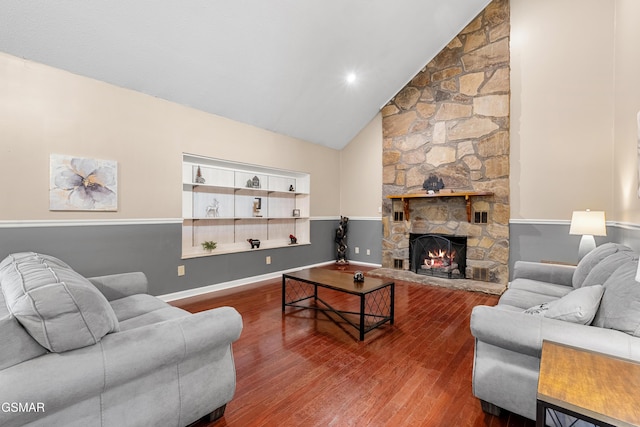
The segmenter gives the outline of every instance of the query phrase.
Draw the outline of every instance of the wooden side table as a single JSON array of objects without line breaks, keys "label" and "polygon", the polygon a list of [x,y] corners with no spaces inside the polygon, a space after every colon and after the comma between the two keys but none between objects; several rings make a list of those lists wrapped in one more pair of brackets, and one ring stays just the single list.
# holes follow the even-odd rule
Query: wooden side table
[{"label": "wooden side table", "polygon": [[638,400],[638,391],[640,387],[640,363],[588,350],[581,349],[545,340],[543,344],[537,394],[537,409],[536,426],[545,427],[547,409],[552,409],[604,427],[613,426],[640,426],[640,406]]}]

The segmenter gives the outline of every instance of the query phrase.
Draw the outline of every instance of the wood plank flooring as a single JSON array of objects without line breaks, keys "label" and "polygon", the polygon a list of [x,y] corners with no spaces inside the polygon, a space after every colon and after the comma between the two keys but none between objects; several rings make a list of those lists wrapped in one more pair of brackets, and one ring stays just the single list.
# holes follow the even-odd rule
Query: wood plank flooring
[{"label": "wood plank flooring", "polygon": [[[224,291],[173,302],[176,306],[195,312],[226,305],[235,307],[242,314],[244,327],[241,337],[233,346],[237,375],[236,394],[227,407],[224,417],[214,423],[199,422],[196,427],[297,426],[452,426],[534,427],[533,421],[508,413],[495,417],[482,412],[479,401],[472,395],[471,386],[474,341],[469,329],[469,318],[472,307],[479,305],[495,305],[498,297],[478,293],[440,288],[396,281],[395,324],[384,326],[367,334],[364,342],[359,342],[356,330],[346,323],[336,324],[323,314],[310,310],[287,309],[284,316],[281,310],[281,281],[277,279],[245,286],[239,290]],[[348,275],[355,270],[368,270],[360,266],[339,267]],[[322,296],[337,304],[344,294]]]}]

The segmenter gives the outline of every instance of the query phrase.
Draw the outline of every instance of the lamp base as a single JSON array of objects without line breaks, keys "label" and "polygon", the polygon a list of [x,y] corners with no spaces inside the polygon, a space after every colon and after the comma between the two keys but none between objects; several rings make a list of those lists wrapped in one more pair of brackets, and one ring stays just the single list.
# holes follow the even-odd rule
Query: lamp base
[{"label": "lamp base", "polygon": [[583,235],[580,241],[578,255],[578,259],[580,260],[588,253],[592,250],[596,248],[596,244],[595,239],[593,235]]}]

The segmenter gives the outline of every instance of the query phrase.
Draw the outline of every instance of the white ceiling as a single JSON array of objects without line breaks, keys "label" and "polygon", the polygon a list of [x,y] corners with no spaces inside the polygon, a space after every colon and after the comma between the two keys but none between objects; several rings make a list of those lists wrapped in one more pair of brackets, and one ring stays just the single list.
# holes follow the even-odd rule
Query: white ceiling
[{"label": "white ceiling", "polygon": [[[406,83],[488,4],[489,0],[114,0],[0,0],[0,51],[49,65],[280,133],[337,149],[344,147]],[[348,85],[345,79],[351,71],[357,75],[356,83]]]}]

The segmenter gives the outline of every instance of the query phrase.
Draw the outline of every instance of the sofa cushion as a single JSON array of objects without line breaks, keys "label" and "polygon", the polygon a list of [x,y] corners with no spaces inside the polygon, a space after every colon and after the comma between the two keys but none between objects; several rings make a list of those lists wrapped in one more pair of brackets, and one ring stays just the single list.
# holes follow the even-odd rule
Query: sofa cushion
[{"label": "sofa cushion", "polygon": [[632,262],[638,259],[638,255],[631,251],[619,251],[603,259],[596,265],[592,269],[586,277],[582,284],[582,287],[598,284],[604,284],[607,279],[622,265],[628,262]]},{"label": "sofa cushion", "polygon": [[559,298],[564,296],[574,290],[571,286],[568,286],[551,283],[536,280],[521,278],[519,278],[512,281],[509,285],[509,289],[518,289]]},{"label": "sofa cushion", "polygon": [[[499,299],[499,305],[506,305],[520,308],[522,310],[537,305],[558,299],[558,297],[529,291],[521,289],[508,289]],[[569,292],[572,288],[567,287]]]},{"label": "sofa cushion", "polygon": [[526,314],[539,315],[549,318],[571,322],[585,325],[589,325],[594,318],[598,309],[604,290],[603,285],[594,285],[574,290],[563,297],[556,300],[531,307],[523,312]]},{"label": "sofa cushion", "polygon": [[593,323],[594,326],[618,330],[640,338],[640,283],[635,280],[638,263],[637,260],[623,265],[616,270],[604,284],[605,291],[600,306]]},{"label": "sofa cushion", "polygon": [[15,317],[9,312],[4,299],[3,294],[0,289],[0,370],[42,355],[46,353],[46,349],[38,344],[19,323]]},{"label": "sofa cushion", "polygon": [[609,256],[619,252],[632,252],[632,249],[621,244],[613,243],[606,243],[597,247],[582,258],[578,264],[572,278],[572,284],[574,288],[578,288],[582,287],[586,278],[597,265],[603,260]]},{"label": "sofa cushion", "polygon": [[8,309],[38,343],[52,352],[61,352],[95,344],[106,334],[118,330],[118,322],[115,314],[106,299],[90,282],[61,261],[53,257],[34,253],[19,253],[10,255],[0,263],[0,281]]}]

